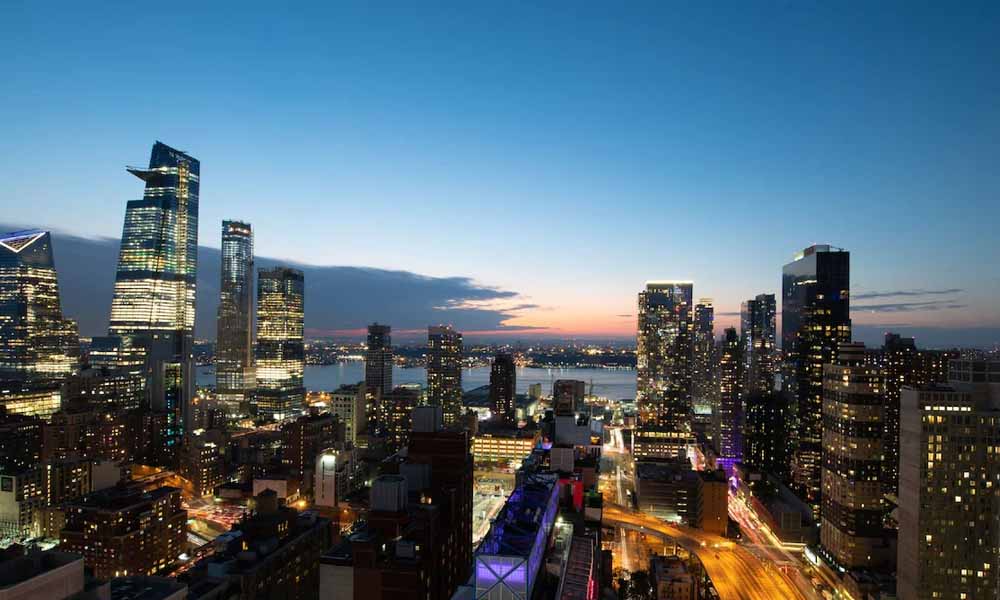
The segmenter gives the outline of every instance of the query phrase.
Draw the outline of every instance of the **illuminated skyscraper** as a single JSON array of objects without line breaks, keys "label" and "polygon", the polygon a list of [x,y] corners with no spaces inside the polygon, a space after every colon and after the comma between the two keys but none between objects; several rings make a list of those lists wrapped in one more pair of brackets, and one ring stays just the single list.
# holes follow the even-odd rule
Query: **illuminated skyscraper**
[{"label": "illuminated skyscraper", "polygon": [[655,445],[658,449],[650,454],[683,457],[687,447],[692,441],[692,400],[691,396],[692,374],[692,306],[693,286],[691,282],[667,282],[648,282],[644,291],[639,293],[638,301],[637,364],[637,399],[640,421],[640,429],[635,436],[636,448],[654,448],[653,442],[644,443],[644,438],[657,438]]},{"label": "illuminated skyscraper", "polygon": [[256,402],[257,414],[277,420],[300,416],[304,406],[305,392],[303,380],[305,362],[304,353],[304,274],[299,270],[281,267],[259,270],[257,285],[257,316],[256,379],[257,383]]},{"label": "illuminated skyscraper", "polygon": [[694,308],[694,317],[692,337],[692,391],[693,403],[703,407],[711,405],[714,394],[714,358],[715,354],[714,325],[714,309],[712,299],[704,298],[698,301]]},{"label": "illuminated skyscraper", "polygon": [[516,388],[516,370],[512,354],[500,352],[496,355],[491,367],[489,397],[491,410],[495,419],[509,423],[516,423],[516,408],[515,404]]},{"label": "illuminated skyscraper", "polygon": [[228,414],[240,414],[256,384],[253,363],[252,313],[253,309],[253,234],[250,224],[237,221],[222,221],[222,255],[220,297],[218,312],[216,355],[216,393],[218,399]]},{"label": "illuminated skyscraper", "polygon": [[452,425],[460,422],[463,413],[462,400],[462,335],[454,330],[451,326],[429,326],[428,332],[427,376],[428,396],[428,404],[442,406],[444,425]]},{"label": "illuminated skyscraper", "polygon": [[[157,141],[152,149],[148,168],[128,167],[127,171],[146,183],[142,200],[131,200],[127,204],[110,318],[109,335],[130,339],[133,346],[144,348],[146,389],[150,409],[170,415],[167,429],[168,447],[179,448],[180,439],[188,426],[191,399],[194,395],[193,334],[195,314],[200,166],[199,160]],[[164,464],[173,463],[173,458],[165,456]]]},{"label": "illuminated skyscraper", "polygon": [[30,230],[10,233],[0,237],[0,380],[11,382],[59,382],[78,368],[79,341],[75,322],[63,318],[50,234],[45,231]]},{"label": "illuminated skyscraper", "polygon": [[793,468],[793,481],[798,490],[811,505],[818,517],[820,498],[822,431],[823,365],[835,361],[839,344],[851,341],[851,322],[849,308],[850,270],[850,252],[825,245],[816,245],[805,249],[783,268],[782,343],[786,360],[784,381],[785,389],[792,394],[797,411],[797,445]]},{"label": "illuminated skyscraper", "polygon": [[369,433],[377,437],[384,437],[387,431],[388,423],[388,416],[387,409],[382,402],[382,398],[393,390],[392,380],[393,356],[391,341],[391,326],[374,323],[368,326],[365,368],[365,385],[368,396],[368,403],[367,412],[369,420]]},{"label": "illuminated skyscraper", "polygon": [[889,544],[884,532],[883,521],[886,511],[880,479],[882,466],[884,417],[882,375],[879,369],[865,364],[865,345],[858,343],[840,343],[838,359],[824,366],[822,502],[821,543],[823,549],[837,566],[850,569],[880,567],[889,563]]},{"label": "illuminated skyscraper", "polygon": [[717,412],[713,414],[715,446],[723,465],[727,468],[741,459],[742,449],[743,410],[741,403],[740,383],[741,357],[740,341],[735,328],[727,328],[718,348],[719,364],[719,382]]},{"label": "illuminated skyscraper", "polygon": [[742,380],[741,385],[743,394],[766,393],[773,390],[777,372],[776,339],[776,311],[775,296],[771,294],[761,294],[743,303],[741,308]]}]

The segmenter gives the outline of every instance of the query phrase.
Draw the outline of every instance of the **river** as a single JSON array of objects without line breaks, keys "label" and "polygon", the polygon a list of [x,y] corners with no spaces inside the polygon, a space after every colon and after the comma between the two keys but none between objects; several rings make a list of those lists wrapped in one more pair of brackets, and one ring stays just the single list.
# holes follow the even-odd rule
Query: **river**
[{"label": "river", "polygon": [[[552,382],[558,379],[573,379],[585,381],[589,386],[593,381],[593,394],[613,399],[634,399],[636,388],[636,373],[634,369],[570,368],[531,368],[523,367],[517,369],[516,383],[518,393],[526,393],[530,384],[541,383],[544,395],[551,393]],[[364,380],[364,361],[348,361],[329,365],[307,365],[305,369],[305,385],[308,390],[334,390],[342,384],[352,384]],[[406,368],[395,366],[393,370],[393,382],[397,385],[411,383],[426,384],[426,370],[421,367]],[[482,366],[463,370],[462,383],[465,391],[489,384],[489,367]],[[201,386],[214,386],[214,371],[212,367],[197,367],[197,383]]]}]

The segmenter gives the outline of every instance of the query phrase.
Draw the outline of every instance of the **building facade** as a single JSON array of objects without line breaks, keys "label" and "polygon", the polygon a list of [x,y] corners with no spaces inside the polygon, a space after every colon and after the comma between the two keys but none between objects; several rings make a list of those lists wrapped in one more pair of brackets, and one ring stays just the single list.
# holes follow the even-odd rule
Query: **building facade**
[{"label": "building facade", "polygon": [[741,344],[735,328],[727,328],[719,344],[718,353],[719,358],[718,377],[718,397],[717,410],[713,411],[714,441],[720,460],[728,466],[740,461],[742,456],[743,411],[740,382],[741,378]]},{"label": "building facade", "polygon": [[797,445],[794,457],[793,477],[796,490],[813,506],[815,514],[819,514],[821,487],[823,365],[834,362],[839,344],[851,341],[850,296],[850,252],[825,245],[815,245],[805,249],[783,268],[782,287],[782,343],[785,359],[784,387],[795,399],[797,430]]},{"label": "building facade", "polygon": [[638,304],[637,363],[637,402],[640,428],[666,433],[665,439],[671,440],[670,447],[665,447],[668,457],[683,456],[689,444],[693,441],[691,380],[692,344],[692,282],[662,282],[648,282],[644,291],[639,293]]},{"label": "building facade", "polygon": [[899,517],[897,568],[897,593],[900,600],[960,599],[994,599],[1000,587],[1000,436],[1000,362],[957,360],[950,364],[949,384],[903,389],[901,399]]},{"label": "building facade", "polygon": [[249,400],[256,385],[253,361],[253,307],[254,289],[253,272],[254,258],[252,229],[249,223],[227,220],[222,222],[222,261],[215,358],[216,382],[216,398],[223,409],[230,415],[247,414]]},{"label": "building facade", "polygon": [[257,389],[255,403],[258,414],[278,421],[300,415],[304,406],[305,392],[303,380],[305,363],[304,344],[304,274],[299,270],[282,267],[259,270],[258,281],[256,368]]},{"label": "building facade", "polygon": [[694,405],[699,405],[703,408],[712,405],[715,397],[715,355],[714,312],[713,301],[709,298],[702,298],[694,307],[694,313],[692,337],[692,396]]},{"label": "building facade", "polygon": [[393,390],[393,353],[391,339],[391,326],[374,323],[368,327],[365,361],[365,385],[368,398],[369,433],[378,437],[384,436],[386,432],[386,426],[385,411],[381,405],[382,396]]},{"label": "building facade", "polygon": [[495,355],[491,368],[489,393],[490,407],[493,417],[501,422],[512,423],[516,422],[516,408],[515,404],[516,390],[516,368],[512,354],[502,352]]},{"label": "building facade", "polygon": [[454,330],[451,326],[428,326],[427,377],[427,400],[430,405],[442,406],[445,425],[451,425],[460,423],[463,411],[462,398],[462,335]]},{"label": "building facade", "polygon": [[884,567],[889,561],[888,546],[883,524],[886,510],[880,479],[882,469],[884,420],[882,375],[878,369],[865,364],[864,345],[859,343],[841,343],[836,362],[824,366],[823,451],[821,532],[821,547],[835,563],[847,569]]},{"label": "building facade", "polygon": [[63,317],[50,233],[46,231],[29,230],[10,233],[0,236],[0,380],[45,383],[59,382],[78,369],[79,341],[75,322]]},{"label": "building facade", "polygon": [[741,310],[742,379],[741,386],[743,394],[764,393],[774,390],[777,372],[776,319],[775,295],[771,294],[761,294],[742,303]]}]

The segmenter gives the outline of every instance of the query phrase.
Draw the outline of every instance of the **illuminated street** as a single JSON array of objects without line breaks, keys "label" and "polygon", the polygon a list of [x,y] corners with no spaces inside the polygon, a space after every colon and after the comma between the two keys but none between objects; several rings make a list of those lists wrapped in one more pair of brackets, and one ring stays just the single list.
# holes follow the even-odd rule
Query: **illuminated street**
[{"label": "illuminated street", "polygon": [[759,559],[744,548],[726,539],[683,526],[674,526],[640,512],[605,502],[603,520],[605,525],[635,529],[650,535],[658,535],[673,540],[686,549],[696,554],[703,564],[722,600],[761,600],[812,599],[811,595],[806,597],[775,568]]}]

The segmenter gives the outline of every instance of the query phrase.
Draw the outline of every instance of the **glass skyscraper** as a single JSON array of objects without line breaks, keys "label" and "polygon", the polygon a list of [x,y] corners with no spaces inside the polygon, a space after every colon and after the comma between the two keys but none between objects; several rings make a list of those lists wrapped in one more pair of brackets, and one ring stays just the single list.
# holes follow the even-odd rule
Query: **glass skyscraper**
[{"label": "glass skyscraper", "polygon": [[46,231],[30,230],[10,233],[0,237],[0,379],[7,381],[60,381],[78,368],[79,340],[75,322],[63,318],[50,233]]},{"label": "glass skyscraper", "polygon": [[256,408],[258,414],[276,420],[280,420],[301,415],[304,406],[305,392],[303,380],[305,360],[304,353],[304,274],[299,270],[282,267],[259,270],[257,285],[257,319],[256,376],[257,385]]},{"label": "glass skyscraper", "polygon": [[639,438],[658,438],[642,446],[646,448],[658,448],[650,454],[683,457],[692,439],[692,310],[693,284],[689,282],[647,282],[645,290],[639,293],[638,302],[637,359],[637,402],[640,420]]},{"label": "glass skyscraper", "polygon": [[754,298],[743,302],[741,309],[742,380],[741,391],[745,396],[754,393],[766,393],[773,390],[777,373],[776,362],[776,309],[775,296],[771,294],[759,294]]},{"label": "glass skyscraper", "polygon": [[822,420],[823,392],[823,365],[834,362],[840,343],[851,342],[851,322],[849,308],[850,270],[850,252],[825,245],[815,245],[805,249],[783,268],[782,341],[785,359],[784,389],[791,393],[797,414],[797,447],[794,458],[793,479],[795,485],[818,514],[821,490]]},{"label": "glass skyscraper", "polygon": [[692,351],[692,391],[693,403],[704,408],[712,405],[715,393],[714,378],[714,358],[715,354],[714,325],[714,310],[712,298],[702,298],[694,307],[694,313]]},{"label": "glass skyscraper", "polygon": [[495,419],[502,422],[512,424],[517,422],[515,401],[516,395],[516,370],[513,355],[501,352],[496,354],[491,367],[489,394],[490,408]]},{"label": "glass skyscraper", "polygon": [[365,361],[365,382],[368,406],[367,411],[369,422],[369,432],[378,437],[382,437],[386,435],[389,420],[388,413],[388,407],[384,405],[383,398],[393,390],[393,354],[391,342],[391,326],[374,323],[368,327]]},{"label": "glass skyscraper", "polygon": [[222,253],[220,299],[218,310],[216,355],[216,397],[228,415],[243,414],[256,383],[253,361],[253,268],[254,260],[252,227],[247,223],[227,220],[222,222]]},{"label": "glass skyscraper", "polygon": [[722,464],[728,471],[733,464],[741,460],[743,445],[742,439],[743,423],[743,409],[741,401],[740,384],[741,367],[740,360],[741,351],[739,336],[734,328],[726,328],[718,350],[719,362],[718,398],[717,411],[713,416],[715,446]]},{"label": "glass skyscraper", "polygon": [[445,425],[450,425],[460,422],[463,410],[462,401],[462,335],[454,330],[451,326],[428,326],[427,374],[428,404],[441,406]]},{"label": "glass skyscraper", "polygon": [[109,335],[130,338],[133,344],[144,348],[146,388],[150,409],[170,414],[168,447],[178,447],[190,416],[190,404],[194,395],[193,340],[197,263],[200,162],[186,153],[156,141],[152,149],[148,168],[128,167],[127,171],[146,183],[142,200],[131,200],[127,204],[111,311]]}]

